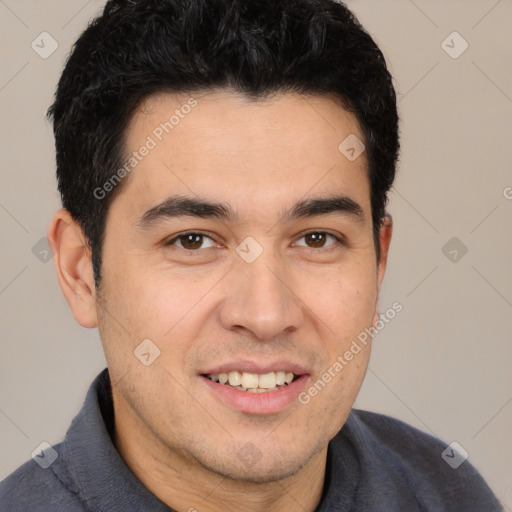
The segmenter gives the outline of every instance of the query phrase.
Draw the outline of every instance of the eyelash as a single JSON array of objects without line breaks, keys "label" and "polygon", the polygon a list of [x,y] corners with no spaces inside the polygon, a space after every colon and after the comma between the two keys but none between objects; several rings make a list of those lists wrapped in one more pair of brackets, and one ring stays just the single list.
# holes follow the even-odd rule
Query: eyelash
[{"label": "eyelash", "polygon": [[[311,230],[302,234],[299,240],[311,234],[321,234],[331,236],[336,242],[326,247],[321,247],[317,248],[305,246],[300,246],[317,251],[322,249],[327,250],[338,244],[343,246],[347,245],[346,244],[345,240],[341,237],[327,231],[315,230]],[[176,246],[176,242],[179,241],[183,237],[190,235],[197,235],[209,239],[213,242],[215,242],[212,237],[206,234],[199,231],[186,231],[188,232],[181,233],[170,240],[165,244],[168,246]],[[189,253],[198,252],[202,249],[187,249],[183,247],[177,247]]]}]

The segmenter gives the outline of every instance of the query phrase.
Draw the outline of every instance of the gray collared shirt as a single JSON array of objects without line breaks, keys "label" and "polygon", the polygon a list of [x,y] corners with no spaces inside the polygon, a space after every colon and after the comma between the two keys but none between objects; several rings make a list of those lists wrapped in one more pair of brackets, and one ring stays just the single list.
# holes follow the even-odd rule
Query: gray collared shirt
[{"label": "gray collared shirt", "polygon": [[[503,510],[483,479],[467,460],[455,469],[449,463],[449,457],[442,457],[446,444],[395,419],[375,413],[353,410],[343,427],[329,444],[325,481],[322,499],[315,512],[491,512]],[[162,502],[143,486],[122,459],[113,442],[114,415],[108,370],[106,368],[92,383],[80,412],[74,419],[63,442],[42,453],[41,459],[58,457],[44,470],[46,464],[30,460],[0,483],[0,511],[6,512],[168,512],[173,510]],[[191,503],[190,508],[201,512],[200,504]]]}]

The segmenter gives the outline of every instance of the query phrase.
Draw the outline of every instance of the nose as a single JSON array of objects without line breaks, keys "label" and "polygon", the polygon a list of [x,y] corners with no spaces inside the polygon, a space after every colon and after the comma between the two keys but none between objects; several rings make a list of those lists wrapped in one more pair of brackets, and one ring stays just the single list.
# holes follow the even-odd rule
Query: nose
[{"label": "nose", "polygon": [[237,331],[241,334],[248,335],[260,341],[268,341],[279,335],[288,335],[299,328],[303,320],[303,312],[301,301],[294,292],[293,286],[282,266],[262,255],[255,262],[247,263],[241,259],[236,263],[225,284],[227,292],[220,306],[220,322],[226,330]]}]

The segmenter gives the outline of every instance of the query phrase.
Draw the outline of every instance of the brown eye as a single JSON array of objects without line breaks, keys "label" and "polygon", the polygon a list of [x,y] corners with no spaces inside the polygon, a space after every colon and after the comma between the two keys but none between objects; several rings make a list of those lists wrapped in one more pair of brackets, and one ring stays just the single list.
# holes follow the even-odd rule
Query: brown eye
[{"label": "brown eye", "polygon": [[326,237],[326,233],[318,233],[314,232],[316,233],[310,233],[306,235],[305,234],[305,239],[308,246],[316,248],[322,247],[325,245]]},{"label": "brown eye", "polygon": [[[187,250],[193,251],[197,251],[198,249],[212,247],[214,244],[213,240],[209,237],[200,233],[186,233],[176,237],[167,244],[172,245]],[[207,241],[209,241],[209,245],[205,247],[202,245]]]},{"label": "brown eye", "polygon": [[310,232],[302,236],[300,240],[304,240],[304,243],[297,242],[296,245],[303,246],[316,249],[327,248],[341,242],[341,240],[335,236],[331,234],[326,232],[317,231],[315,232]]},{"label": "brown eye", "polygon": [[200,248],[200,247],[202,243],[203,239],[202,235],[192,234],[188,234],[190,235],[184,235],[179,237],[182,246],[186,249],[192,250]]}]

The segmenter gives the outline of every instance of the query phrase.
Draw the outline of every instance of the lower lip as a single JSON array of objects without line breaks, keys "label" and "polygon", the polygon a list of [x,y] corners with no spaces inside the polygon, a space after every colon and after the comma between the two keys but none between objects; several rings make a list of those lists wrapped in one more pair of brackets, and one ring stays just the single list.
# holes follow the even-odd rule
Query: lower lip
[{"label": "lower lip", "polygon": [[239,390],[227,385],[215,382],[206,377],[200,376],[200,379],[205,383],[215,396],[230,407],[244,413],[253,414],[271,414],[280,412],[296,400],[298,395],[304,387],[309,377],[308,375],[301,375],[291,383],[278,390],[259,393],[255,393]]}]

